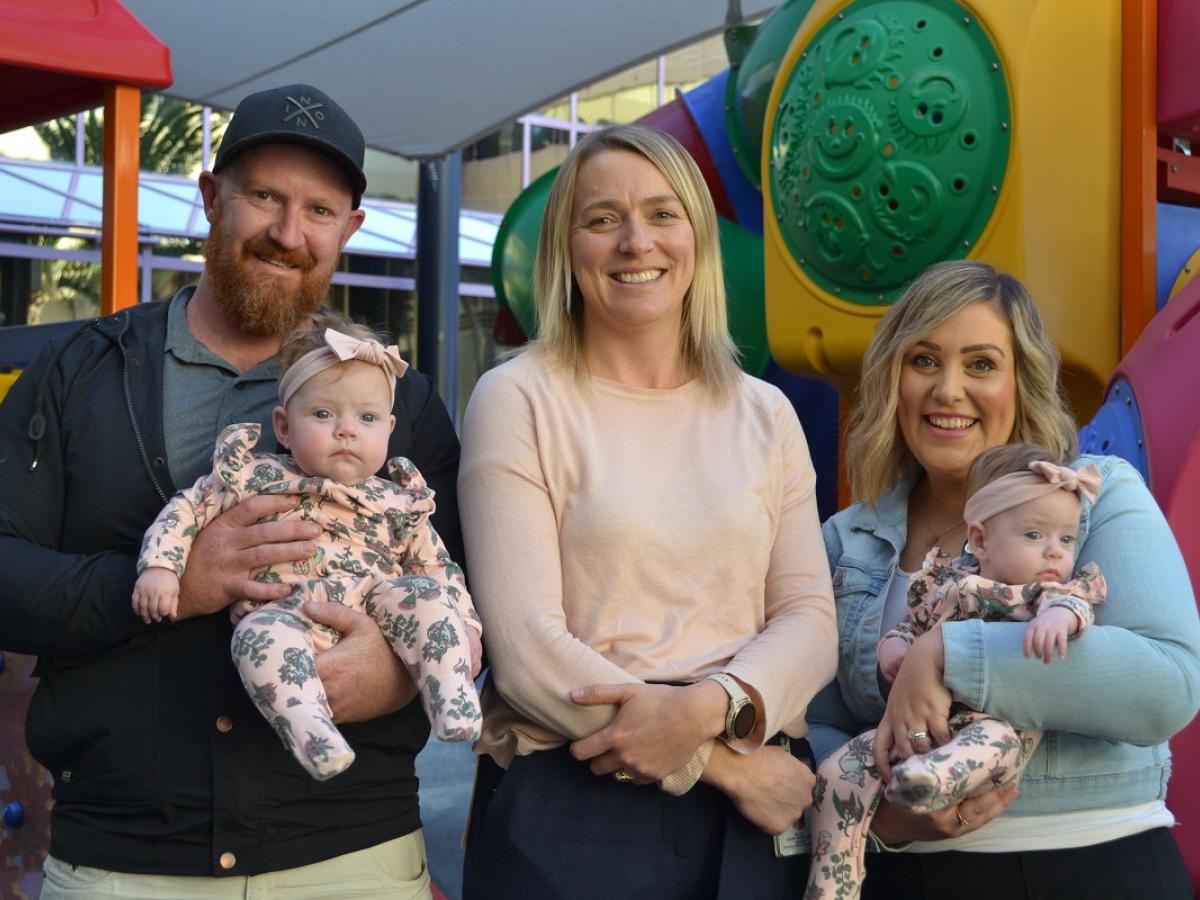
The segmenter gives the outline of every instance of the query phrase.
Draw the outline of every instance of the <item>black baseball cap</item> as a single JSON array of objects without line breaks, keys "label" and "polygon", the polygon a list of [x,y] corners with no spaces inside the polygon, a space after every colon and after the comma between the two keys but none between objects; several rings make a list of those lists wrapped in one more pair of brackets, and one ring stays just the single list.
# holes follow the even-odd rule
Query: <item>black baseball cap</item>
[{"label": "black baseball cap", "polygon": [[221,141],[212,170],[218,172],[245,150],[267,143],[296,143],[326,155],[343,169],[352,187],[354,210],[359,207],[367,183],[363,169],[365,142],[362,132],[342,107],[317,88],[303,84],[292,84],[247,95],[238,105]]}]

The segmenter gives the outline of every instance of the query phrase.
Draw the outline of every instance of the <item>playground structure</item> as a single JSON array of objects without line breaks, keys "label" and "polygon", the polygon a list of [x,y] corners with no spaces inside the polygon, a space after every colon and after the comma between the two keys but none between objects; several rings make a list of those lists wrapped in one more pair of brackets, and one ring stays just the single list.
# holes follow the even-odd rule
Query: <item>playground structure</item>
[{"label": "playground structure", "polygon": [[[874,325],[911,276],[936,258],[983,258],[1019,275],[1031,287],[1063,352],[1067,387],[1082,420],[1084,448],[1125,456],[1145,475],[1174,529],[1200,594],[1200,521],[1187,514],[1200,498],[1200,405],[1187,391],[1200,382],[1200,283],[1190,280],[1200,269],[1200,162],[1174,145],[1200,130],[1200,87],[1190,55],[1200,43],[1200,13],[1184,0],[1099,0],[1085,5],[1048,0],[786,0],[761,25],[731,27],[725,34],[731,69],[652,113],[644,120],[675,135],[696,158],[716,200],[731,303],[731,325],[749,370],[782,386],[798,408],[822,474],[824,515],[836,506],[838,395],[846,396]],[[168,51],[116,3],[41,2],[0,5],[0,73],[15,90],[0,119],[0,131],[106,102],[103,311],[136,296],[137,109],[140,86],[161,88],[171,81]],[[49,828],[49,777],[25,754],[22,730],[32,659],[9,654],[0,663],[0,897],[36,896]],[[529,336],[536,331],[529,277],[549,175],[516,200],[497,238],[493,270],[497,294]],[[1177,761],[1168,803],[1184,825],[1176,831],[1195,882],[1200,883],[1199,729],[1194,725],[1172,742]],[[46,332],[22,328],[31,346]]]},{"label": "playground structure", "polygon": [[[115,311],[121,298],[137,298],[137,201],[139,158],[140,97],[143,88],[160,89],[172,83],[169,50],[118,3],[41,0],[37,3],[0,3],[0,81],[5,85],[6,100],[0,112],[0,133],[103,104],[105,120],[101,308],[104,313]],[[50,777],[25,751],[24,715],[33,692],[32,658],[0,651],[0,806],[3,810],[0,832],[0,898],[37,897],[41,887],[41,862],[49,845]],[[15,372],[0,373],[0,397],[15,379]],[[25,338],[28,347],[47,339],[48,330]]]},{"label": "playground structure", "polygon": [[[1200,597],[1200,404],[1191,393],[1200,382],[1200,255],[1200,158],[1192,157],[1190,141],[1200,135],[1200,86],[1190,54],[1200,45],[1200,9],[1182,0],[1103,0],[1083,6],[1046,0],[786,0],[759,26],[729,28],[724,35],[731,68],[640,120],[674,134],[696,159],[718,207],[732,330],[748,371],[781,385],[798,408],[824,484],[837,484],[836,454],[827,451],[838,430],[838,412],[820,385],[834,385],[846,400],[877,321],[911,278],[937,259],[979,258],[1017,275],[1029,286],[1063,355],[1063,382],[1080,421],[1083,450],[1120,455],[1140,469],[1176,534]],[[541,215],[553,173],[546,174],[513,203],[498,233],[492,262],[496,292],[528,336],[537,333],[531,273]],[[1200,884],[1200,726],[1194,724],[1171,742],[1176,765],[1167,802],[1182,824],[1175,830],[1194,882]],[[822,496],[822,515],[833,511]]]}]

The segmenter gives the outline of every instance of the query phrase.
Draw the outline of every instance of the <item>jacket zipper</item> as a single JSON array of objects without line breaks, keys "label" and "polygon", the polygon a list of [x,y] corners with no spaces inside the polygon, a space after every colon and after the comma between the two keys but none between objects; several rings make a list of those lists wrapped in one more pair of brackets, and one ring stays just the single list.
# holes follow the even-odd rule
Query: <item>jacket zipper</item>
[{"label": "jacket zipper", "polygon": [[165,504],[169,498],[154,473],[152,465],[149,459],[136,417],[132,401],[129,372],[129,356],[128,351],[123,342],[125,331],[128,326],[128,316],[126,316],[120,332],[117,336],[117,343],[122,353],[123,363],[122,384],[126,406],[136,444],[145,470],[161,501]]}]

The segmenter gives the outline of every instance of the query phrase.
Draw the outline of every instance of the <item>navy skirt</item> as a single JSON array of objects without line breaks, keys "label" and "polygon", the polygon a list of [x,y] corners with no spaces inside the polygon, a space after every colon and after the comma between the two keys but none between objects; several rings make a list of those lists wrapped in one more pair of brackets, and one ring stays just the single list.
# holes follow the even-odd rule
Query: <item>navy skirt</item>
[{"label": "navy skirt", "polygon": [[[564,747],[515,758],[506,771],[488,757],[480,757],[469,828],[464,869],[464,900],[524,900],[562,898],[589,900],[716,898],[723,900],[800,900],[807,880],[810,856],[775,857],[773,839],[743,818],[723,793],[700,783],[682,797],[671,796],[655,785],[635,786],[592,774],[587,763],[576,761]],[[792,753],[812,765],[806,741],[792,741]]]}]

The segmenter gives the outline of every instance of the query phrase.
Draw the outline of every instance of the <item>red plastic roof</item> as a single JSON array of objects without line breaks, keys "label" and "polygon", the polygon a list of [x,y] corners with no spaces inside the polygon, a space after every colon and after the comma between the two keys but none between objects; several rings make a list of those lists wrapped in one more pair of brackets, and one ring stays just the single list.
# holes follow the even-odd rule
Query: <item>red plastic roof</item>
[{"label": "red plastic roof", "polygon": [[103,103],[105,85],[115,82],[159,90],[172,84],[170,50],[117,0],[0,0],[0,84],[4,85],[5,102],[0,107],[0,133]]}]

